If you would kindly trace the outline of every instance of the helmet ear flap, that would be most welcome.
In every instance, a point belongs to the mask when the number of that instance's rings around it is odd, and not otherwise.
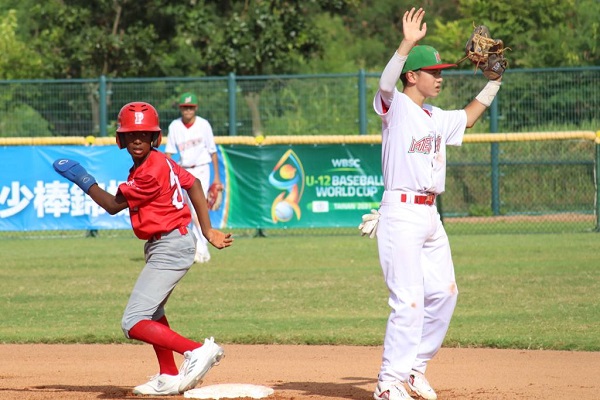
[[[157,148],[160,146],[162,139],[162,132],[158,131],[160,132],[155,132],[153,135],[152,146],[156,148]]]
[[[125,147],[121,137],[121,135],[118,131],[115,136],[116,143],[119,148],[119,149],[123,149]]]

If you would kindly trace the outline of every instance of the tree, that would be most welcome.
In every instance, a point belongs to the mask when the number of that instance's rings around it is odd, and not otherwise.
[[[4,13],[0,13],[0,79],[7,80],[35,78],[38,74],[42,67],[42,60],[40,55],[32,50],[22,41],[18,38],[16,33],[18,29],[17,14],[16,10],[10,9]],[[23,95],[14,85],[4,85],[0,95],[0,109],[4,110],[3,117],[0,121],[0,136],[27,136],[31,135],[50,136],[49,124],[41,115],[26,102],[19,99]]]
[[[208,75],[224,75],[232,72],[238,75],[265,75],[298,73],[300,65],[322,54],[323,48],[321,32],[315,22],[316,16],[325,13],[333,13],[342,12],[356,2],[341,0],[299,1],[256,0],[243,2],[229,1],[205,1],[204,6],[210,5],[212,11],[210,15],[191,12],[180,26],[178,40],[183,39],[203,55],[198,65],[203,66],[203,72]],[[260,93],[263,88],[260,81],[240,82],[241,91],[252,115],[252,131],[255,136],[262,134],[262,126],[259,109]]]
[[[152,0],[141,2],[126,0],[50,0],[43,2],[33,2],[28,9],[22,9],[22,18],[27,20],[27,30],[24,34],[33,49],[44,57],[43,64],[39,77],[62,78],[97,78],[102,75],[110,77],[134,77],[163,75],[162,56],[168,49],[168,42],[175,36],[174,21],[169,8],[163,6],[164,1]],[[91,132],[99,132],[99,84],[95,81],[86,84],[89,104],[92,111]],[[64,104],[72,104],[67,94],[58,94],[66,97],[53,99]],[[78,112],[78,106],[73,104],[74,112]],[[110,105],[110,96],[106,101]]]
[[[10,80],[13,79],[25,79],[35,77],[41,69],[43,64],[40,54],[34,51],[17,37],[16,33],[18,26],[16,10],[10,10],[5,14],[0,16],[0,79]]]
[[[361,0],[358,13],[351,10],[346,10],[343,20],[346,27],[351,33],[353,40],[350,44],[356,50],[348,52],[355,55],[354,62],[369,70],[376,71],[381,71],[403,38],[402,27],[403,13],[413,6],[417,7],[422,6],[426,11],[426,20],[428,28],[428,38],[436,34],[433,22],[438,19],[446,21],[459,18],[458,7],[459,0],[427,0],[420,4],[405,1],[389,0]]]
[[[322,48],[319,32],[312,20],[316,14],[341,12],[357,0],[310,0],[302,1],[257,0],[253,1],[193,0],[174,2],[163,0],[148,0],[144,2],[125,0],[51,0],[44,2],[33,2],[26,15],[34,22],[29,23],[27,33],[35,50],[44,56],[44,68],[43,75],[56,78],[95,78],[101,75],[112,77],[183,76],[190,75],[225,75],[231,72],[241,75],[253,75],[295,73],[300,60],[307,60],[319,54]],[[260,87],[241,87],[253,115],[254,134],[259,134],[261,130],[258,110]],[[93,110],[97,109],[96,85],[91,85],[90,94]],[[94,126],[98,125],[95,117]]]
[[[161,56],[168,48],[168,41],[174,36],[173,19],[162,6],[162,1],[152,1],[140,2],[124,0],[67,0],[51,0],[37,3],[28,12],[34,23],[29,27],[33,47],[45,55],[48,75],[57,78],[95,78],[101,75],[127,77],[161,75]]]
[[[506,55],[510,63],[510,68],[537,68],[600,65],[600,55],[598,44],[600,40],[600,3],[595,0],[516,0],[509,2],[498,2],[492,3],[481,0],[459,0],[460,6],[461,18],[454,21],[435,21],[436,36],[428,39],[445,56],[450,54],[450,59],[460,59],[464,54],[464,43],[472,30],[474,24],[486,24],[490,29],[493,37],[502,39],[505,45],[511,49]],[[460,38],[463,46],[459,46],[455,38]],[[473,67],[465,63],[465,67]]]
[[[482,0],[429,0],[424,3],[428,33],[422,44],[429,44],[439,50],[444,60],[455,61],[464,56],[464,45],[473,29],[473,24],[484,24],[489,27],[494,37],[503,39],[505,45],[511,48],[506,54],[510,62],[510,68],[534,68],[595,65],[600,65],[600,52],[598,48],[600,41],[600,3],[596,0],[520,0],[493,2]],[[364,58],[355,59],[356,64],[379,71],[384,67],[393,51],[402,39],[402,15],[411,4],[400,5],[395,0],[362,0],[360,13],[344,15],[344,22],[355,38],[354,46],[365,48]],[[460,68],[473,68],[467,63],[463,63]],[[383,43],[385,51],[379,52]]]

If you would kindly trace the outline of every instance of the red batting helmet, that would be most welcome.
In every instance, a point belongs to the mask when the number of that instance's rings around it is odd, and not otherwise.
[[[159,120],[158,113],[154,107],[148,103],[142,102],[131,102],[122,107],[118,115],[118,127],[116,131],[116,142],[121,150],[125,147],[122,134],[130,132],[153,132],[152,147],[159,147],[162,138],[161,129],[159,125]]]

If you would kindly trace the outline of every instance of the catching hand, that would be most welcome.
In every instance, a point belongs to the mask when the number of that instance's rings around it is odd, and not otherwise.
[[[480,25],[475,27],[465,46],[465,56],[456,63],[459,63],[468,58],[478,68],[482,70],[484,76],[490,80],[496,80],[500,78],[508,66],[508,62],[504,57],[504,52],[510,48],[505,48],[502,40],[492,38],[489,29],[484,25]]]
[[[59,159],[54,162],[53,166],[56,172],[74,183],[82,189],[87,194],[91,186],[97,183],[94,177],[87,173],[87,172],[77,161],[66,159]]]

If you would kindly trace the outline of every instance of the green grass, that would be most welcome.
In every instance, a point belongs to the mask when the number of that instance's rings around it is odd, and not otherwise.
[[[222,251],[212,250],[213,260],[207,265],[196,264],[176,289],[167,306],[167,312],[172,326],[181,333],[198,339],[212,335],[224,343],[267,343],[381,345],[388,313],[387,292],[379,269],[376,242],[356,235],[308,236],[270,236],[266,238],[237,237],[233,247]],[[494,235],[453,235],[451,240],[459,290],[458,305],[445,342],[445,346],[553,349],[600,351],[597,333],[600,329],[600,254],[597,250],[600,237],[597,233]],[[0,326],[0,342],[7,343],[126,343],[120,328],[121,315],[137,275],[143,264],[143,242],[131,237],[107,237],[101,234],[95,238],[48,238],[42,239],[0,238],[0,300],[3,322]]]

